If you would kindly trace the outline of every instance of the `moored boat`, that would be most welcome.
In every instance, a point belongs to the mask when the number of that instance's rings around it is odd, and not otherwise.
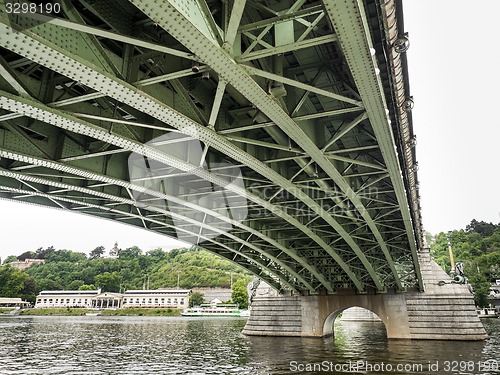
[[[89,312],[85,313],[86,316],[98,316],[102,315],[102,311],[98,310],[97,311]]]
[[[238,305],[228,304],[204,304],[200,306],[184,309],[181,314],[182,316],[203,317],[249,317],[249,311],[245,310],[239,309]]]

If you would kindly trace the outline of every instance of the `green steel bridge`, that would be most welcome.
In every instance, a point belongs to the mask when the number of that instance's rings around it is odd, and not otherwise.
[[[406,57],[409,42],[404,30],[402,0],[85,0],[35,1],[30,5],[17,0],[0,0],[0,197],[111,219],[191,243],[239,264],[279,290],[316,294],[353,290],[358,294],[424,289],[417,254],[424,244],[420,211],[417,170]]]

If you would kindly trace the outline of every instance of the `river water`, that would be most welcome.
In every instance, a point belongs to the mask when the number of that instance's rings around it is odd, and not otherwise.
[[[322,374],[482,374],[500,374],[500,318],[483,321],[491,338],[483,342],[464,342],[387,340],[383,323],[335,322],[335,338],[320,339],[248,337],[241,334],[245,319],[224,319],[153,317],[54,317],[0,316],[0,374],[37,374],[132,374],[270,374],[274,375],[295,373]]]

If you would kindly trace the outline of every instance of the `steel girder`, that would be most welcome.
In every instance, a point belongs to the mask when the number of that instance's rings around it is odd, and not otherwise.
[[[59,126],[68,130],[73,130],[78,127],[78,133],[91,136],[111,144],[119,145],[125,150],[131,151],[132,149],[154,160],[162,161],[163,157],[169,158],[169,155],[162,155],[153,149],[148,150],[153,154],[148,153],[147,146],[142,146],[138,144],[119,136],[107,134],[105,130],[96,127],[96,126],[73,119],[47,107],[23,98],[18,98],[5,92],[0,92],[0,107],[6,109],[31,117],[35,117],[55,126]],[[175,197],[166,194],[162,194],[161,198],[186,206],[191,209],[204,212],[212,216],[217,217],[236,226],[240,226],[254,235],[264,237],[266,240],[271,241],[272,245],[284,252],[289,254],[289,250],[285,248],[266,236],[261,235],[250,228],[244,226],[235,220],[230,219],[196,205],[190,205],[186,202]],[[222,235],[230,236],[233,241],[242,243],[246,246],[263,254],[264,252],[251,244],[236,237],[212,227],[207,226],[200,222],[194,222],[186,217],[178,217],[179,220],[191,222],[200,227],[207,227],[211,230],[218,232]],[[274,257],[269,253],[265,253],[268,258],[276,263],[286,270],[312,291],[313,287],[287,265]],[[295,254],[291,252],[295,261],[303,265],[319,278],[323,278],[320,274],[308,265],[306,261]],[[180,160],[172,160],[165,163],[186,170],[194,169],[194,166],[185,164]],[[225,183],[217,181],[215,176],[209,177],[204,175],[204,179],[209,180],[219,185],[223,185]],[[160,213],[170,216],[180,216],[175,213],[167,211],[161,210]],[[67,189],[82,192],[82,189],[77,186],[71,188],[68,184]],[[139,191],[140,189],[131,185],[127,188]],[[131,200],[127,200],[130,206],[134,205]],[[153,207],[152,210],[156,212],[159,210]],[[239,194],[247,195],[244,191]],[[47,181],[43,185],[50,185]],[[286,285],[290,288],[290,283]],[[86,190],[87,194],[91,192]],[[28,177],[24,178],[29,181]],[[45,166],[48,162],[44,162]],[[107,199],[111,199],[108,195]],[[269,271],[264,267],[262,268]]]
[[[368,98],[351,70],[346,71],[341,59],[347,55],[339,31],[333,32],[328,23],[330,15],[326,6],[310,5],[305,1],[283,1],[269,6],[237,0],[233,2],[171,1],[193,34],[179,44],[171,37],[183,36],[150,11],[161,8],[166,2],[150,2],[149,18],[127,5],[127,11],[136,26],[134,35],[129,26],[107,18],[111,12],[103,1],[96,0],[74,8],[60,19],[42,23],[26,32],[0,36],[1,45],[11,52],[5,55],[4,71],[11,72],[0,88],[24,96],[32,96],[51,107],[65,109],[57,114],[64,123],[47,122],[56,112],[31,102],[41,113],[27,113],[25,99],[2,96],[18,102],[8,110],[20,113],[0,113],[0,135],[11,152],[30,154],[46,164],[58,160],[67,167],[80,170],[79,178],[62,170],[54,173],[28,159],[3,157],[1,167],[8,173],[28,170],[31,175],[66,184],[64,188],[25,181],[45,204],[79,210],[76,200],[112,209],[117,218],[172,236],[172,213],[148,211],[131,202],[130,189],[103,179],[114,175],[127,184],[128,175],[119,162],[127,159],[131,142],[141,145],[166,132],[180,132],[203,141],[205,158],[227,160],[242,169],[246,190],[236,193],[248,195],[248,218],[242,223],[225,218],[234,227],[229,233],[204,242],[205,247],[254,271],[259,267],[264,270],[262,275],[279,288],[316,291],[319,287],[331,291],[353,286],[362,291],[372,287],[379,291],[418,285],[420,278],[411,252],[411,238],[408,234],[400,189],[402,181],[396,181],[393,167],[379,144],[379,125],[374,125]],[[29,201],[31,188],[3,184],[10,195]],[[96,195],[79,193],[79,186],[110,195],[99,204],[95,204]],[[63,42],[77,46],[83,39],[92,49],[78,48],[69,56]],[[110,27],[106,30],[80,21],[84,17],[87,23],[99,16]],[[97,172],[102,176],[101,181],[93,180],[88,187],[82,177]],[[211,175],[190,174],[191,181],[207,179],[218,185]],[[55,45],[47,40],[54,35],[62,35]],[[101,215],[106,211],[92,206],[92,214]],[[125,206],[132,215],[118,214]],[[201,209],[184,203],[185,210]],[[160,156],[167,164],[177,161]],[[200,50],[221,58],[202,55]],[[70,122],[75,127],[63,129]],[[191,225],[193,220],[179,220]],[[207,229],[201,220],[198,227]]]
[[[34,60],[72,78],[125,103],[132,103],[132,106],[178,128],[182,132],[194,137],[251,167],[264,176],[273,176],[269,178],[275,184],[286,188],[313,209],[317,215],[330,217],[318,204],[287,180],[264,165],[259,161],[245,153],[210,130],[183,116],[164,104],[150,97],[124,82],[120,83],[118,79],[112,77],[103,71],[99,72],[97,67],[91,66],[80,59],[70,57],[61,50],[36,36],[28,32],[18,33],[11,30],[4,23],[5,32],[4,45],[8,47],[12,40],[13,49],[18,51],[16,41],[21,41],[23,45],[28,45],[32,47],[24,53]],[[274,214],[284,218],[288,222],[305,233],[326,251],[340,266],[359,290],[364,290],[363,285],[342,258],[318,235],[277,206],[272,205],[267,202],[254,197],[260,206],[264,207]],[[365,259],[364,264],[370,271],[371,277],[377,281],[376,275],[369,263]],[[110,135],[103,134],[102,140],[108,142],[112,139]],[[77,125],[70,129],[76,132],[82,131]],[[48,53],[41,55],[37,52],[40,48]],[[345,230],[338,225],[339,230],[345,234]],[[254,196],[241,192],[249,198]],[[331,290],[331,285],[325,287]],[[378,286],[383,289],[379,281]],[[19,52],[24,48],[20,47]],[[15,112],[15,108],[10,108]]]
[[[332,0],[322,0],[330,21],[337,32],[342,49],[350,68],[362,99],[386,163],[402,214],[418,278],[419,287],[422,291],[424,287],[420,272],[417,254],[417,242],[410,212],[410,203],[401,177],[403,173],[398,158],[397,151],[394,146],[396,142],[390,126],[389,112],[379,75],[380,70],[372,55],[374,50],[366,15],[362,1],[344,2],[336,2]]]
[[[305,133],[300,128],[264,90],[246,73],[244,67],[235,65],[235,61],[242,61],[238,56],[233,57],[212,40],[203,37],[203,33],[192,20],[182,11],[194,6],[195,2],[184,1],[155,1],[152,5],[149,1],[141,0],[131,0],[134,4],[195,54],[234,87],[243,94],[258,108],[308,153],[312,158],[333,180],[348,197],[363,217],[376,238],[385,257],[390,267],[399,289],[403,288],[393,261],[386,244],[374,222],[361,201],[349,185],[337,170]],[[338,233],[340,233],[356,254],[372,277],[378,289],[383,289],[381,283],[364,253],[359,246],[340,225],[330,218],[326,219]],[[272,79],[274,75],[265,75]]]

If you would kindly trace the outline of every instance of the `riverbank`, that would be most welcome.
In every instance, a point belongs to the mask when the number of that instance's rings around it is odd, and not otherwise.
[[[125,308],[113,310],[109,309],[100,310],[99,313],[103,316],[180,316],[182,309],[168,308]],[[19,315],[28,316],[49,316],[53,315],[66,316],[80,316],[85,315],[88,313],[96,313],[97,310],[81,308],[33,308],[27,309],[20,310]]]

